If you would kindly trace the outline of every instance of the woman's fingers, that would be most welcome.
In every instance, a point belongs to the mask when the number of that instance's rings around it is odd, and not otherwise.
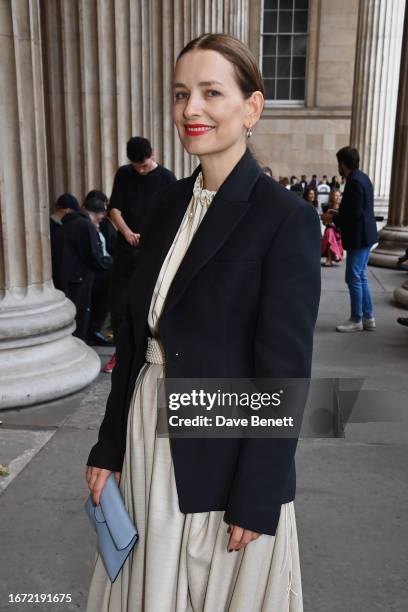
[[[244,530],[244,529],[238,526],[234,525],[233,524],[228,545],[228,551],[234,550],[238,550],[238,546],[243,534]]]
[[[244,547],[253,540],[257,539],[261,534],[248,529],[245,529],[235,525],[231,524],[228,528],[227,532],[230,533],[230,537],[228,545],[228,551],[235,550],[239,550]]]
[[[100,497],[103,489],[108,478],[112,472],[108,470],[91,466],[87,466],[90,468],[86,470],[86,476],[88,484],[88,487],[91,493],[93,502],[96,506],[100,503]],[[115,472],[115,477],[118,483],[120,476],[120,472]]]

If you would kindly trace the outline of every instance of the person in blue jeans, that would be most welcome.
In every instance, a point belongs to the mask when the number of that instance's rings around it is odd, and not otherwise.
[[[339,150],[336,155],[340,175],[346,179],[346,183],[338,216],[331,218],[338,229],[340,229],[343,246],[347,252],[345,280],[349,290],[351,311],[350,320],[336,326],[337,332],[374,331],[376,326],[370,289],[367,277],[367,266],[370,252],[372,245],[379,241],[374,212],[374,203],[373,186],[368,176],[359,169],[360,157],[357,149],[348,146]]]

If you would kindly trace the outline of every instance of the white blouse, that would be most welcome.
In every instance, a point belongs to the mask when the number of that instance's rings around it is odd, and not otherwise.
[[[207,190],[202,187],[203,182],[202,173],[200,172],[197,177],[194,186],[192,196],[173,242],[169,250],[159,273],[153,293],[148,316],[148,325],[153,336],[156,336],[158,331],[158,323],[168,291],[181,262],[185,255],[193,237],[216,193],[216,191]]]

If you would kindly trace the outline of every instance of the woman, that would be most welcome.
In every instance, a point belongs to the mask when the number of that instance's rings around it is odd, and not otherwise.
[[[91,450],[85,475],[96,504],[107,477],[114,470],[129,514],[137,526],[141,538],[112,585],[97,554],[88,600],[87,611],[184,612],[303,610],[294,507],[296,439],[156,438],[156,382],[160,378],[310,377],[313,333],[320,295],[320,237],[318,217],[311,208],[263,173],[247,147],[247,141],[263,110],[264,90],[261,74],[246,45],[226,34],[206,34],[189,43],[179,55],[175,67],[173,116],[184,150],[199,157],[200,164],[191,177],[173,183],[150,202],[140,239],[140,255],[134,275],[126,318],[120,331],[111,391],[96,445]],[[304,254],[301,267],[292,242],[293,236]]]
[[[333,190],[340,190],[340,184],[339,179],[337,175],[334,175],[332,178],[330,185],[330,188]]]
[[[316,210],[318,211],[319,205],[318,203],[317,192],[314,188],[309,186],[310,187],[307,187],[304,193],[303,198],[308,202],[313,205]]]
[[[325,231],[322,240],[322,246],[321,253],[322,257],[326,257],[326,261],[323,265],[326,267],[332,267],[335,262],[339,262],[343,260],[343,249],[340,232],[337,229],[335,223],[333,223],[333,215],[337,215],[340,207],[341,199],[341,192],[338,190],[331,190],[329,197],[329,201],[323,215],[321,217],[325,227]]]

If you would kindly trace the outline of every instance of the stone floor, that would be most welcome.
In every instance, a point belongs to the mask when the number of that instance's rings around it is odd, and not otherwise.
[[[392,292],[407,276],[402,272],[376,268],[370,268],[370,280],[373,291],[378,329],[375,333],[339,334],[334,332],[335,324],[348,317],[348,295],[343,281],[344,265],[334,269],[323,269],[323,292],[316,334],[313,371],[316,377],[341,378],[359,377],[363,382],[364,397],[377,405],[372,422],[354,420],[347,425],[344,438],[305,437],[300,441],[297,456],[298,485],[296,507],[302,569],[305,612],[405,612],[408,608],[406,545],[408,521],[407,465],[408,461],[408,431],[405,407],[407,394],[408,330],[394,323],[398,315],[408,314],[392,304]],[[0,610],[84,610],[94,554],[95,540],[83,508],[88,493],[84,478],[85,463],[89,450],[96,438],[110,383],[109,375],[101,374],[94,384],[83,392],[55,402],[29,408],[0,412],[0,463],[10,466],[10,477],[0,477],[0,534],[1,550]],[[8,605],[9,593],[72,593],[72,604]],[[99,350],[103,359],[107,361],[109,350]]]

